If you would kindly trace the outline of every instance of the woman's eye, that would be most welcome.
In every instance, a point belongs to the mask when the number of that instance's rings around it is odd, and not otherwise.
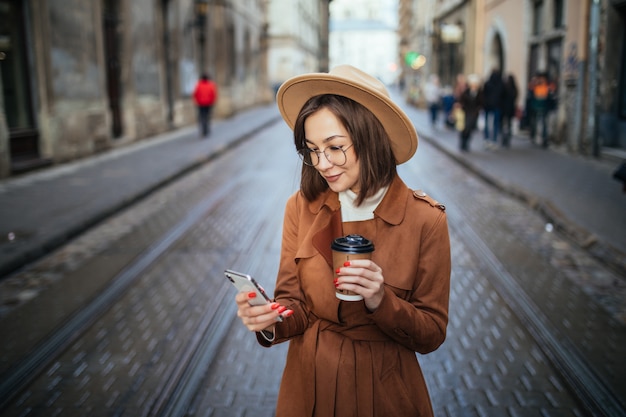
[[[329,148],[333,151],[338,151],[342,150],[342,146],[330,146]]]

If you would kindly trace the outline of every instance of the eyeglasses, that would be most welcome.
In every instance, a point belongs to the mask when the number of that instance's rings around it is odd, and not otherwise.
[[[344,148],[343,145],[339,146],[333,145],[326,148],[322,151],[306,148],[300,149],[297,151],[304,164],[311,166],[316,166],[320,163],[321,154],[323,153],[329,162],[336,166],[342,166],[346,164],[347,160],[346,151],[354,145],[352,144]]]

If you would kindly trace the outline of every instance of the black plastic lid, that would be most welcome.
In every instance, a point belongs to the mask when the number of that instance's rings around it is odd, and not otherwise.
[[[331,249],[336,251],[350,253],[369,253],[374,251],[374,244],[369,240],[360,235],[356,234],[352,234],[346,236],[337,238],[333,241],[331,245]]]

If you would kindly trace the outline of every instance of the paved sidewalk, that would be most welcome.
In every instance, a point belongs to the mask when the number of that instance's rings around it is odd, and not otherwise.
[[[201,165],[242,141],[260,129],[281,118],[274,102],[238,114],[230,118],[214,122],[211,136],[207,139],[200,139],[196,125],[169,132],[132,145],[78,161],[0,181],[0,278],[59,246],[114,213],[130,205],[159,187]]]

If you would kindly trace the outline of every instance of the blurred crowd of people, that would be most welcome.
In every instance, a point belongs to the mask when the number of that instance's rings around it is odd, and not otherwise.
[[[529,130],[529,137],[534,143],[536,139],[544,147],[548,147],[548,113],[556,108],[556,84],[550,81],[547,73],[538,73],[528,82],[524,106],[519,106],[518,101],[520,93],[514,74],[503,75],[500,70],[494,69],[486,80],[475,74],[467,75],[458,74],[454,86],[441,86],[437,75],[431,75],[423,88],[423,94],[430,113],[430,119],[433,126],[437,126],[442,113],[444,126],[459,131],[459,146],[462,151],[468,151],[473,132],[478,130],[480,115],[483,117],[482,129],[485,148],[490,149],[501,147],[509,147],[515,119],[519,124],[519,129]]]

